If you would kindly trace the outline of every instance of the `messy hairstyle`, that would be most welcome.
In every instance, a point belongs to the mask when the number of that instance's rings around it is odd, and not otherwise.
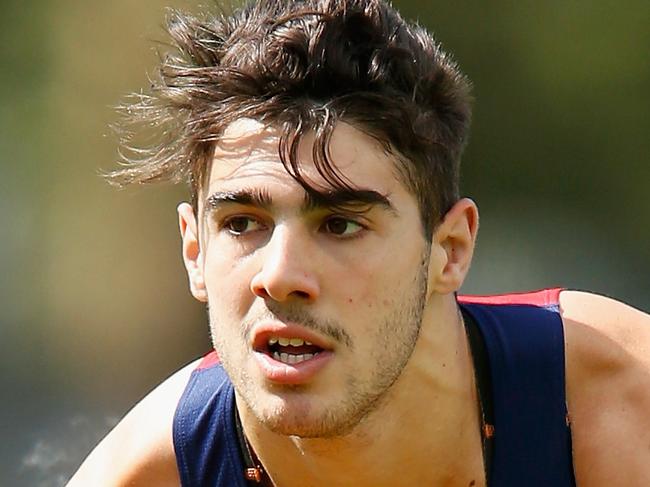
[[[241,118],[251,118],[280,129],[279,157],[288,173],[308,192],[321,194],[324,188],[314,188],[301,176],[297,147],[305,133],[315,134],[312,151],[315,167],[331,188],[352,189],[349,182],[336,168],[329,156],[329,143],[336,123],[342,120],[377,140],[395,158],[397,174],[418,201],[425,236],[430,237],[439,220],[458,199],[459,160],[467,137],[471,114],[469,81],[424,28],[405,22],[389,4],[381,0],[258,0],[231,12],[201,17],[172,12],[166,26],[173,42],[173,51],[162,58],[160,69],[148,94],[141,94],[124,107],[128,119],[161,129],[162,137],[155,143],[135,149],[126,139],[125,164],[107,176],[118,185],[166,180],[189,182],[194,210],[211,164],[214,147],[230,123]]]

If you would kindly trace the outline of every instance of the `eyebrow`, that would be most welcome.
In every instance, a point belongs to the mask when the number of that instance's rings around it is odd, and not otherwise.
[[[268,192],[257,189],[242,189],[235,191],[230,191],[216,192],[210,195],[206,200],[205,208],[209,211],[213,211],[224,205],[235,204],[260,207],[266,209],[272,206],[272,199]]]
[[[373,190],[337,188],[323,192],[311,191],[307,192],[301,210],[305,212],[326,208],[332,208],[369,209],[375,206],[380,206],[389,211],[396,213],[395,209],[387,196]]]
[[[322,209],[343,208],[362,211],[376,206],[380,206],[394,214],[398,213],[387,196],[373,190],[336,188],[324,192],[308,191],[301,206],[301,212],[305,213]],[[225,205],[235,204],[258,207],[264,209],[270,209],[273,205],[273,200],[268,192],[260,189],[243,188],[235,191],[214,192],[206,200],[205,208],[209,211],[214,211]]]

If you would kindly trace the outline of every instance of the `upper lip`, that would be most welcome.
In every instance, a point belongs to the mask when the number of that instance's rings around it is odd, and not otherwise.
[[[299,338],[316,346],[325,350],[332,350],[334,346],[320,335],[296,323],[285,323],[277,321],[265,321],[255,325],[252,329],[252,346],[253,350],[260,351],[266,350],[268,346],[268,340],[273,337],[280,338]]]

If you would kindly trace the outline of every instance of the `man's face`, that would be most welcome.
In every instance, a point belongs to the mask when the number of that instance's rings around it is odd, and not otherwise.
[[[374,140],[349,125],[338,124],[330,145],[331,160],[357,191],[332,195],[340,207],[334,208],[329,200],[309,199],[305,191],[287,174],[278,157],[278,133],[248,119],[232,124],[216,151],[208,184],[203,192],[199,215],[200,253],[198,260],[209,308],[211,331],[216,350],[241,399],[264,425],[275,432],[313,438],[346,434],[375,407],[405,366],[415,345],[426,301],[429,246],[423,237],[417,204],[396,177],[394,161]],[[303,175],[315,187],[331,190],[313,166],[311,157],[312,141],[307,136],[298,151]]]

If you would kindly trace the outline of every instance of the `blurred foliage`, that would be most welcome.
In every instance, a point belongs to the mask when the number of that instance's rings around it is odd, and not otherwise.
[[[188,1],[145,0],[29,2],[1,0],[0,27],[0,222],[3,235],[0,255],[0,383],[5,394],[0,409],[2,436],[13,439],[0,445],[0,485],[36,485],[28,454],[53,424],[61,425],[80,414],[92,417],[119,416],[160,379],[210,346],[203,309],[189,297],[181,264],[174,205],[186,196],[183,188],[113,190],[100,179],[98,171],[115,166],[116,140],[107,127],[117,119],[113,108],[127,93],[145,88],[156,61],[155,40],[163,39],[164,6],[199,9]],[[594,289],[650,310],[648,278],[650,271],[650,170],[649,166],[650,140],[650,1],[464,1],[450,2],[394,2],[404,15],[430,28],[473,81],[476,101],[472,135],[463,164],[464,192],[477,200],[482,210],[482,228],[474,268],[465,290],[482,293],[558,285]],[[77,463],[82,452],[68,453],[66,465]]]

